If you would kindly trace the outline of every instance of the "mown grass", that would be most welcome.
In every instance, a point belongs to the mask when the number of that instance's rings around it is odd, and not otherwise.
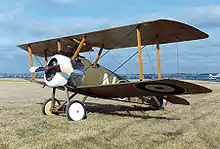
[[[38,134],[46,132],[46,126],[47,128],[46,124],[42,123],[38,123],[36,124],[32,124],[24,128],[22,128],[18,130],[17,131],[17,136],[18,134],[21,138],[31,135],[38,135]]]
[[[93,148],[132,148],[156,148],[160,149],[169,148],[178,149],[193,148],[214,148],[220,148],[220,99],[220,88],[216,88],[212,94],[206,95],[201,95],[187,96],[192,106],[168,105],[165,110],[153,111],[145,106],[136,105],[127,103],[122,103],[91,98],[87,100],[88,109],[87,119],[79,122],[67,121],[64,113],[59,116],[53,116],[49,117],[41,115],[41,105],[43,101],[51,96],[51,89],[45,88],[43,89],[38,85],[30,83],[5,83],[0,84],[0,149],[27,149],[31,148],[42,149],[51,149]],[[65,99],[65,93],[59,91],[56,98],[60,99]],[[81,97],[77,95],[76,99]]]
[[[170,137],[175,138],[183,135],[184,131],[182,130],[176,130],[174,131],[163,133],[164,135]]]

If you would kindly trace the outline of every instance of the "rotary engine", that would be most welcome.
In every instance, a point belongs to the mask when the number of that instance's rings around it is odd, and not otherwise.
[[[45,71],[44,76],[44,80],[47,86],[48,85],[50,87],[56,87],[63,86],[67,84],[71,84],[75,86],[81,85],[83,81],[84,77],[84,65],[82,64],[80,59],[78,57],[77,59],[73,61],[69,58],[65,56],[61,55],[54,55],[48,62],[46,67],[45,67],[43,71]],[[37,72],[36,70],[35,72]]]

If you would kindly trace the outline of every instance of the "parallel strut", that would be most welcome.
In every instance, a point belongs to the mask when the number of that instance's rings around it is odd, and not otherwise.
[[[74,60],[78,55],[80,51],[83,46],[84,42],[85,44],[86,38],[87,37],[83,37],[77,49],[72,57],[72,60]]]
[[[30,61],[30,67],[33,67],[34,66],[33,63],[32,50],[30,46],[28,46],[28,50]],[[34,80],[34,72],[31,73],[32,77],[32,80]]]
[[[160,41],[156,40],[156,48],[157,60],[157,64],[158,66],[157,67],[158,79],[161,79],[161,68],[160,55],[160,51],[159,42]]]
[[[141,82],[143,79],[143,70],[142,59],[142,55],[141,40],[141,33],[139,27],[137,29],[137,37],[138,49],[138,53],[139,67],[139,78]]]
[[[44,50],[44,54],[45,58],[44,56],[45,60],[45,64],[47,64],[48,61],[47,50]]]
[[[57,52],[60,52],[62,50],[62,46],[60,41],[57,41]]]
[[[99,51],[95,61],[93,65],[94,68],[96,68],[101,55],[103,50],[103,46],[102,45]]]

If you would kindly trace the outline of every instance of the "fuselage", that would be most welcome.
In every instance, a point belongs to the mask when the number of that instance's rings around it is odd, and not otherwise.
[[[70,58],[63,55],[58,54],[51,57],[47,64],[47,67],[59,66],[59,71],[51,69],[51,70],[45,72],[44,79],[46,83],[49,87],[57,87],[67,85],[75,86],[75,87],[79,86],[94,85],[99,85],[116,84],[127,80],[122,80],[119,76],[102,66],[98,65],[97,67],[93,67],[93,64],[88,60],[84,57],[79,57],[75,60],[73,62]]]

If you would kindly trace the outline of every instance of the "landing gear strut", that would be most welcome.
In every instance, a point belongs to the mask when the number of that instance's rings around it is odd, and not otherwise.
[[[166,98],[167,97],[161,96],[154,96],[151,98],[153,98],[156,104],[155,108],[156,106],[156,109],[160,110],[158,109],[165,109],[163,108],[167,105]]]
[[[42,110],[43,115],[57,115],[62,112],[66,112],[66,115],[68,120],[72,120],[76,121],[81,120],[85,118],[86,118],[86,109],[84,103],[85,99],[86,101],[87,96],[84,97],[82,101],[76,100],[70,100],[78,93],[74,93],[70,96],[69,97],[69,92],[67,87],[65,87],[66,95],[66,100],[61,103],[58,99],[55,98],[56,88],[53,88],[52,98],[49,99],[43,103]]]
[[[56,112],[56,108],[60,106],[61,105],[59,100],[58,100],[55,98],[56,88],[53,88],[52,96],[53,97],[49,99],[44,102],[42,106],[42,111],[43,115],[49,115],[47,116],[53,115],[57,115],[59,114],[57,110]]]

